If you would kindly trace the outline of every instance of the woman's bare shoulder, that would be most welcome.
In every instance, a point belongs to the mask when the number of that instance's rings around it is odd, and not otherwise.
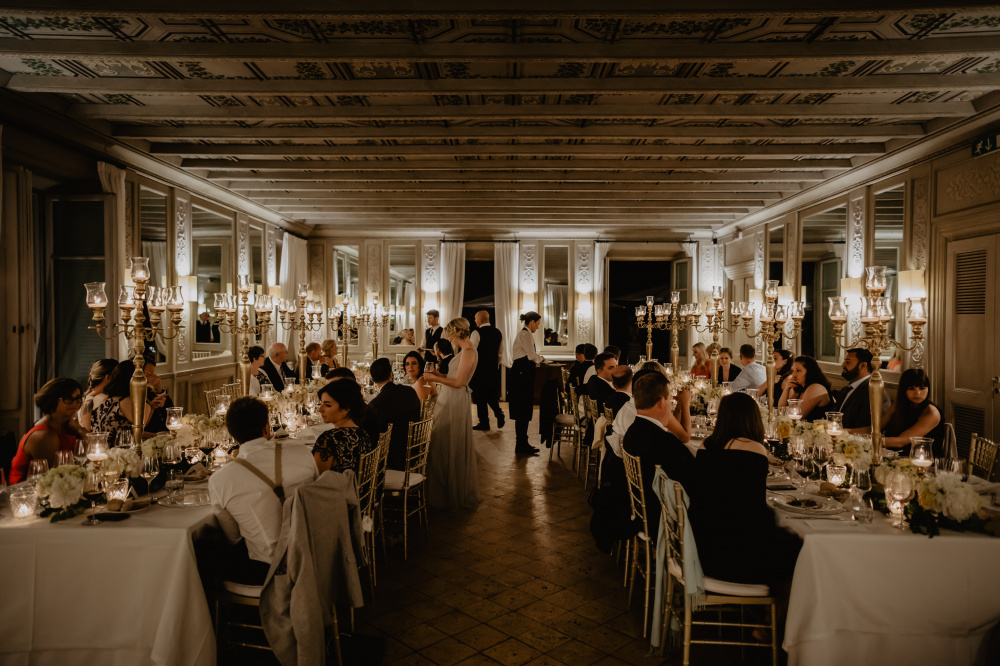
[[[747,438],[737,438],[730,443],[728,448],[738,450],[753,452],[766,456],[768,453],[766,448],[760,443]]]

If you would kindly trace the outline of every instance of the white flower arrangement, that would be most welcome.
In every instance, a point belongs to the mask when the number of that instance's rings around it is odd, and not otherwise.
[[[192,436],[200,436],[211,430],[225,426],[225,418],[219,415],[209,416],[202,414],[187,414],[182,417],[182,423],[189,428]]]
[[[874,477],[877,482],[884,485],[885,481],[888,477],[891,471],[900,471],[906,474],[915,480],[919,478],[919,469],[913,464],[909,458],[899,458],[892,460],[883,460],[874,470]]]
[[[145,457],[162,457],[162,452],[166,445],[172,441],[172,437],[169,433],[155,436],[143,441],[141,445],[142,455]]]
[[[848,464],[854,467],[869,468],[872,462],[872,445],[870,439],[859,435],[848,435],[838,437],[833,447],[833,462],[838,465]],[[826,437],[827,441],[831,439],[824,429],[822,437]],[[821,436],[817,432],[814,436],[819,440]]]
[[[54,509],[64,509],[75,506],[81,500],[84,486],[85,471],[82,467],[75,465],[63,465],[50,470],[36,481],[35,488],[36,494],[41,498],[45,499],[50,507]]]
[[[108,457],[102,464],[102,470],[108,473],[115,472],[119,477],[125,474],[131,478],[139,476],[141,471],[142,464],[139,456],[134,449],[118,448],[111,448],[109,452]]]
[[[981,505],[981,498],[972,486],[962,481],[959,474],[947,472],[940,472],[935,476],[926,478],[917,485],[917,500],[921,508],[960,523],[970,518],[977,513]]]

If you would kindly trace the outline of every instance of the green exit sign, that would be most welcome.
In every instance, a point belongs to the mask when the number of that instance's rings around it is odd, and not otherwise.
[[[998,141],[1000,141],[1000,133],[994,133],[982,136],[974,140],[972,146],[972,157],[974,158],[983,156],[998,149]]]

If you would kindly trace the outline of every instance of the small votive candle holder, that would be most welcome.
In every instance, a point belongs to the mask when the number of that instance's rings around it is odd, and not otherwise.
[[[116,480],[108,487],[107,494],[108,501],[116,499],[124,502],[127,499],[129,491],[129,483],[128,479],[121,478]]]
[[[27,519],[34,516],[38,505],[38,498],[35,490],[31,487],[24,487],[12,490],[9,494],[9,503],[13,516],[18,519]]]
[[[847,474],[847,467],[844,465],[837,465],[829,464],[826,468],[827,480],[834,485],[838,487],[844,484]]]

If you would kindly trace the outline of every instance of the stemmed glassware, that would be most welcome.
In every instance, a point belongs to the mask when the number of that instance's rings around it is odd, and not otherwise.
[[[120,429],[115,436],[115,448],[121,448],[130,449],[135,446],[135,442],[133,433],[131,429]]]
[[[55,466],[57,467],[65,465],[74,465],[74,456],[73,451],[67,450],[61,450],[56,452],[55,457]]]
[[[27,479],[29,482],[33,482],[38,478],[46,474],[49,470],[48,461],[45,459],[37,459],[29,461],[29,466]]]
[[[166,427],[171,433],[174,439],[176,440],[177,431],[183,427],[183,420],[182,422],[183,411],[183,407],[172,407],[167,409]]]
[[[885,492],[889,509],[894,518],[893,526],[903,530],[905,525],[904,512],[906,504],[913,492],[913,482],[910,476],[903,472],[896,470],[892,470],[886,479]]]
[[[853,467],[852,474],[852,488],[856,488],[863,495],[870,491],[872,487],[871,474],[868,467],[858,465]]]
[[[825,466],[829,463],[831,457],[830,452],[825,446],[814,446],[812,453],[812,462],[818,479],[822,480]]]
[[[86,471],[84,482],[83,496],[91,502],[91,513],[89,518],[82,524],[88,526],[99,525],[100,521],[96,519],[96,503],[101,497],[103,493],[101,485],[102,481],[102,476],[98,469],[94,468]],[[94,461],[96,466],[98,461]]]
[[[804,442],[798,440],[794,440],[791,445],[792,463],[792,470],[794,474],[792,477],[792,483],[797,487],[802,488],[805,484],[805,479],[812,473],[812,465],[810,461],[810,457]]]
[[[86,439],[83,438],[78,439],[73,452],[74,456],[74,461],[77,465],[82,466],[87,462],[86,451]]]
[[[160,468],[159,458],[153,456],[149,456],[142,459],[142,468],[140,472],[141,477],[147,482],[147,494],[151,494],[150,485],[152,480],[159,474]]]

